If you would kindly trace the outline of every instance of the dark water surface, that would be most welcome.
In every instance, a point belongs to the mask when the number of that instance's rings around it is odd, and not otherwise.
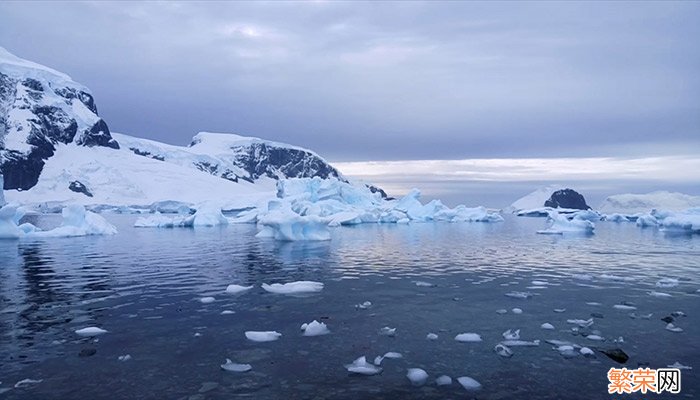
[[[283,243],[255,238],[256,228],[247,224],[205,229],[133,229],[134,216],[105,216],[120,229],[117,236],[42,240],[0,241],[0,388],[0,399],[279,399],[372,398],[499,399],[608,398],[606,373],[610,367],[623,367],[599,352],[595,358],[565,358],[543,340],[560,339],[595,348],[622,348],[630,357],[625,367],[664,367],[677,361],[695,368],[683,371],[681,395],[624,395],[616,398],[700,398],[700,236],[668,237],[654,230],[642,230],[631,224],[598,223],[594,236],[554,237],[534,234],[545,225],[543,219],[511,218],[496,224],[456,224],[370,225],[333,229],[332,241],[320,243]],[[384,372],[376,376],[350,376],[343,366],[364,354],[369,360],[388,351],[402,352],[403,359],[383,361]],[[299,297],[270,294],[260,288],[260,283],[283,283],[300,280],[323,281],[323,292]],[[543,341],[538,347],[513,347],[513,358],[501,358],[492,351],[506,329],[521,329],[521,339]],[[433,380],[441,375],[473,377],[484,386],[479,392],[467,392],[457,384],[438,388]],[[573,332],[566,319],[587,319],[597,315],[587,333],[598,331],[605,341],[593,341]],[[315,319],[327,323],[331,335],[304,338],[298,326]],[[276,342],[254,343],[244,337],[246,330],[276,330],[284,335]],[[406,377],[406,368],[421,367],[431,375],[426,386],[414,387]],[[252,365],[253,371],[239,374],[219,369],[226,358]],[[88,326],[98,326],[110,331],[96,340],[78,337],[73,331]],[[660,319],[679,309],[688,315],[674,321],[684,332],[669,332]],[[478,343],[456,343],[454,335],[464,332],[477,332],[484,340]],[[650,319],[630,318],[631,312],[612,308],[624,302],[635,305],[637,314],[654,313]],[[232,283],[257,287],[240,295],[225,294],[225,287]],[[532,292],[531,299],[515,299],[504,296],[511,291]],[[661,288],[655,286],[663,278],[677,278],[678,286]],[[29,378],[42,382],[9,390],[16,382]],[[398,329],[395,337],[381,336],[378,331],[386,326]],[[670,299],[649,296],[650,290],[671,294]],[[57,224],[54,216],[40,217],[40,224]],[[371,309],[357,310],[355,304],[372,301]],[[553,332],[539,328],[544,321],[555,325]],[[215,296],[214,303],[201,304],[200,297]],[[436,341],[425,340],[429,331],[440,335]],[[133,358],[122,363],[117,357],[128,354]],[[518,315],[509,311],[516,306],[524,311]],[[418,280],[435,286],[416,286]],[[622,335],[624,343],[612,343]]]

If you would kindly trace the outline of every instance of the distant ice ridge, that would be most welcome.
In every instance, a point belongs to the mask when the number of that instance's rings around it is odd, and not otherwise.
[[[508,212],[516,212],[522,210],[530,210],[544,207],[544,204],[555,191],[564,189],[566,187],[559,185],[552,185],[540,188],[529,194],[517,200],[504,210]]]
[[[38,238],[59,237],[69,237],[99,235],[112,235],[117,233],[116,228],[105,220],[102,216],[85,210],[84,206],[78,205],[71,205],[64,208],[62,212],[63,220],[62,225],[58,227],[47,231],[43,231],[29,223],[18,224],[25,213],[24,209],[11,205],[6,205],[0,209],[0,239]]]
[[[470,208],[463,205],[452,208],[447,207],[438,200],[434,200],[426,204],[420,203],[420,193],[416,188],[399,200],[386,200],[366,187],[349,183],[336,179],[321,179],[316,177],[280,180],[277,184],[277,198],[269,201],[266,207],[261,207],[241,213],[233,222],[259,223],[261,230],[258,237],[270,237],[280,240],[328,240],[330,236],[329,227],[370,223],[445,222],[499,222],[504,220],[499,213],[489,211],[483,207]]]
[[[230,221],[222,214],[221,207],[210,203],[202,203],[196,207],[196,212],[192,215],[184,215],[180,214],[173,216],[166,216],[157,211],[153,214],[137,219],[134,225],[136,227],[172,228],[179,227],[209,227],[227,225]]]
[[[577,233],[592,234],[596,226],[590,221],[579,217],[575,215],[570,221],[569,219],[555,211],[550,211],[548,221],[550,225],[547,229],[543,230],[537,231],[538,234],[554,234]]]
[[[662,191],[657,191],[645,194],[622,194],[610,196],[603,202],[599,208],[600,212],[609,213],[634,214],[639,213],[647,213],[654,209],[660,209],[672,211],[678,211],[700,207],[700,196],[693,196],[681,193]]]

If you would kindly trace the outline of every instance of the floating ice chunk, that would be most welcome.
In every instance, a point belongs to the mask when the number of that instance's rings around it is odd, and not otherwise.
[[[249,364],[240,364],[232,362],[231,360],[227,358],[225,362],[225,363],[220,365],[221,369],[232,372],[246,372],[252,370],[252,366]]]
[[[440,375],[436,380],[437,387],[438,386],[444,386],[451,385],[452,383],[452,378],[446,375]]]
[[[384,327],[380,329],[380,335],[394,337],[396,334],[396,328]]]
[[[594,306],[601,306],[602,304],[603,303],[595,302],[586,302],[587,305]]]
[[[374,361],[375,366],[376,365],[380,365],[382,362],[384,358],[393,359],[399,359],[403,357],[401,353],[395,352],[388,352],[381,356],[377,356]]]
[[[579,351],[581,354],[588,357],[593,356],[595,355],[593,350],[587,347],[582,347]]]
[[[512,313],[517,314],[522,314],[523,312],[523,310],[519,308],[513,308],[511,311]]]
[[[312,215],[302,216],[293,211],[290,204],[283,204],[278,200],[272,200],[268,206],[269,211],[265,214],[258,216],[258,223],[262,228],[256,237],[269,237],[281,241],[323,241],[330,240],[331,236],[327,221],[322,218]]]
[[[688,315],[682,311],[675,311],[670,314],[674,317],[684,317]]]
[[[659,223],[656,217],[650,214],[642,214],[637,217],[636,224],[639,227],[645,228],[648,227],[654,227],[658,226]]]
[[[557,309],[552,310],[556,313],[562,313],[566,312],[566,309],[564,308],[561,308]]]
[[[660,224],[661,231],[671,234],[689,234],[700,233],[700,208],[688,209],[684,212],[674,213],[665,217],[666,218],[661,219]]]
[[[500,309],[496,310],[496,313],[499,314],[506,314],[507,312],[507,310],[505,309]]]
[[[656,286],[660,288],[670,288],[678,286],[679,282],[678,279],[672,278],[662,278],[662,279],[657,282],[656,281]]]
[[[215,299],[214,297],[207,296],[209,297],[203,297],[199,299],[200,302],[204,304],[214,303]]]
[[[512,357],[513,353],[511,349],[503,344],[498,343],[494,348],[494,351],[500,356],[508,358]]]
[[[505,296],[513,298],[522,299],[527,299],[533,296],[533,293],[528,292],[524,292],[512,291],[514,292],[509,292],[505,294]]]
[[[416,286],[421,287],[434,287],[435,285],[431,283],[423,281],[416,281],[415,284]]]
[[[13,205],[5,205],[0,208],[0,239],[17,239],[23,236],[23,232],[19,229],[18,224],[25,212]]]
[[[463,376],[465,377],[461,377],[457,378],[457,380],[463,388],[469,391],[474,391],[478,390],[482,388],[482,386],[479,382],[472,378],[467,376]]]
[[[541,325],[541,329],[550,330],[554,330],[555,328],[552,324],[548,323],[544,323]]]
[[[98,327],[87,327],[85,328],[79,329],[75,331],[76,334],[83,337],[92,337],[104,334],[108,332],[107,330],[102,329]]]
[[[564,215],[560,215],[557,211],[551,210],[548,213],[548,217],[549,227],[546,229],[537,231],[538,234],[568,234],[572,233],[585,234],[592,234],[595,228],[595,224],[589,220],[575,218],[571,220],[567,219]]]
[[[482,340],[481,336],[479,334],[473,333],[462,333],[455,336],[455,340],[461,342],[481,342]]]
[[[653,313],[645,314],[638,314],[635,312],[633,312],[629,314],[630,318],[635,319],[639,318],[642,319],[648,320],[649,319],[653,316]]]
[[[570,357],[575,357],[577,354],[573,345],[562,345],[556,348],[562,356],[569,358]]]
[[[420,368],[409,368],[406,375],[413,385],[419,386],[424,384],[428,380],[428,375],[426,371]]]
[[[330,330],[328,328],[325,323],[320,323],[314,319],[313,321],[307,324],[302,325],[303,333],[304,336],[317,336],[329,334]]]
[[[438,339],[438,335],[434,333],[429,333],[426,335],[426,339],[429,340],[436,340]]]
[[[586,336],[587,339],[597,341],[603,341],[605,340],[602,336],[594,334],[593,334]]]
[[[539,346],[540,344],[540,340],[527,341],[523,340],[505,340],[500,343],[501,344],[507,347],[532,347]]]
[[[197,227],[210,227],[228,225],[228,220],[222,213],[220,206],[212,203],[206,202],[196,206],[196,211],[192,218],[192,226]]]
[[[603,215],[603,219],[606,221],[618,223],[626,222],[630,222],[630,219],[625,215],[617,213],[612,213],[614,214],[609,214]]]
[[[131,360],[132,357],[128,354],[124,355],[122,355],[118,357],[118,360],[123,362]]]
[[[372,307],[372,303],[369,301],[365,301],[365,302],[358,304],[355,307],[358,309],[368,309]]]
[[[134,227],[139,228],[165,228],[188,227],[193,227],[193,219],[191,215],[166,216],[157,211],[154,214],[146,216],[140,217],[134,222]]]
[[[264,342],[275,341],[279,339],[282,335],[275,331],[246,331],[245,334],[246,338],[252,341],[257,342]]]
[[[364,375],[374,375],[378,374],[382,372],[382,368],[367,362],[365,355],[357,359],[350,364],[345,365],[345,368],[351,373],[359,374]]]
[[[253,288],[253,285],[247,286],[243,286],[235,284],[229,284],[226,289],[226,293],[231,294],[236,294],[244,292],[249,290]]]
[[[229,310],[224,310],[219,314],[224,315],[228,315],[235,314],[235,311]]]
[[[516,340],[520,339],[520,329],[515,330],[509,329],[507,331],[503,332],[502,336],[506,339],[511,340]]]
[[[625,304],[617,304],[612,307],[619,310],[627,310],[625,311],[634,310],[638,309],[634,306],[629,305]]]
[[[533,280],[531,283],[536,286],[545,286],[550,284],[546,281],[537,280]]]
[[[679,333],[679,332],[683,332],[683,329],[674,325],[673,323],[668,323],[665,329],[669,331]]]
[[[690,366],[687,366],[680,363],[681,362],[676,361],[675,363],[667,366],[669,368],[674,368],[684,370],[690,370],[694,369]]]
[[[672,295],[667,293],[654,291],[651,291],[647,293],[651,296],[659,298],[669,298],[673,297]]]
[[[28,237],[38,237],[42,238],[51,237],[73,237],[97,235],[113,235],[117,233],[117,229],[105,220],[102,216],[86,210],[83,206],[74,204],[66,207],[62,210],[63,221],[61,226],[48,231],[38,231],[32,232],[26,235]]]
[[[267,284],[263,283],[262,286],[263,289],[268,292],[278,294],[292,294],[307,293],[320,292],[324,288],[324,284],[319,282],[309,281],[297,281],[284,284],[274,283],[276,284]]]
[[[36,380],[30,379],[24,379],[15,383],[14,388],[21,388],[26,387],[37,384],[43,382],[43,379]]]

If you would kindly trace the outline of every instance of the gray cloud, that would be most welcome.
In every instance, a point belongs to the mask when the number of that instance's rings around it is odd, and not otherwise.
[[[0,44],[18,55],[64,71],[94,90],[101,113],[113,130],[178,144],[186,143],[199,130],[234,132],[307,146],[332,160],[452,159],[487,157],[556,157],[697,154],[700,147],[700,51],[695,38],[700,37],[700,2],[535,3],[419,2],[356,3],[346,2],[201,3],[77,2],[1,2],[0,7]]]

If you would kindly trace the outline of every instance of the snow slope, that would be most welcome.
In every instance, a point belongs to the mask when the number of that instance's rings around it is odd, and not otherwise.
[[[645,194],[622,194],[611,196],[605,199],[599,208],[599,212],[611,214],[613,213],[630,214],[648,212],[654,209],[658,209],[675,211],[679,211],[695,207],[700,207],[700,196],[692,196],[680,193],[663,191],[658,191]]]
[[[507,208],[503,211],[510,212],[516,212],[522,210],[527,210],[540,208],[544,207],[545,203],[555,191],[565,189],[565,187],[560,185],[548,185],[550,186],[543,187],[536,190],[531,193],[524,196],[514,202]]]

